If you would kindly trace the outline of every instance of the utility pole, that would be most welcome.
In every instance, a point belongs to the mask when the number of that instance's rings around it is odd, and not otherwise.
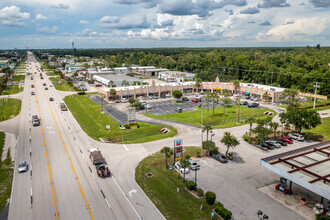
[[[203,102],[201,102],[201,156],[203,156],[203,151],[202,147],[203,139],[203,111],[202,106],[203,108]]]
[[[320,88],[319,83],[320,82],[315,82],[314,86],[315,90],[315,91],[314,101],[313,110],[315,110],[316,101],[317,89]]]

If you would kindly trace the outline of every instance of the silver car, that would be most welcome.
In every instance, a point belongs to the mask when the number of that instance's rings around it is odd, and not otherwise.
[[[291,133],[287,136],[289,137],[296,140],[300,141],[304,141],[304,136],[300,134],[296,133]]]
[[[28,171],[28,163],[27,165],[26,161],[21,161],[20,163],[19,161],[18,167],[18,171],[19,173]]]
[[[189,160],[190,166],[191,169],[194,170],[199,170],[200,169],[200,165],[199,165],[193,160]]]

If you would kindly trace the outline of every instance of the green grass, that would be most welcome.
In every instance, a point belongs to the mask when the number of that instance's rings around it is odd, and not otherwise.
[[[7,156],[5,160],[3,161],[2,162],[1,157],[3,150],[5,138],[5,134],[2,132],[0,132],[0,212],[2,211],[7,204],[8,199],[10,198],[12,182],[13,174],[13,164],[11,160],[10,153],[10,151],[7,152]]]
[[[23,91],[24,88],[23,87],[19,87],[19,85],[12,85],[7,88],[3,90],[1,95],[9,95],[16,94]]]
[[[55,82],[64,81],[59,77],[49,77],[49,80],[53,82]]]
[[[330,103],[330,100],[317,99],[316,106],[315,110],[318,111],[323,110],[330,109],[330,105],[324,106],[320,106],[328,103]],[[302,108],[306,108],[311,109],[313,108],[314,100],[315,99],[307,101],[306,101],[300,104],[301,109]],[[286,108],[289,106],[285,104],[283,105],[279,105],[279,107]]]
[[[213,117],[212,112],[212,107],[209,111],[209,115],[207,117],[207,109],[203,109],[203,124],[211,125],[214,128],[226,128],[246,124],[245,120],[253,116],[257,118],[263,118],[268,117],[263,114],[266,110],[267,111],[275,112],[271,110],[263,108],[258,109],[250,108],[243,106],[243,110],[240,124],[237,124],[237,106],[227,106],[225,115],[223,112],[223,107],[219,107],[215,108],[215,113]],[[157,116],[148,112],[146,115],[147,116],[160,119],[175,121],[189,124],[197,126],[200,126],[201,120],[201,111],[199,107],[197,110],[188,112],[169,114],[161,115]]]
[[[140,143],[162,139],[175,136],[177,134],[177,130],[171,127],[167,127],[172,131],[167,134],[163,134],[159,132],[160,129],[167,126],[144,123],[139,122],[140,128],[136,129],[129,129],[123,130],[119,129],[119,125],[116,121],[106,114],[102,114],[100,106],[95,103],[89,98],[86,96],[73,95],[72,98],[68,95],[64,100],[68,107],[82,128],[89,136],[98,141],[102,138],[108,139],[112,142],[127,143]],[[111,130],[110,132],[106,130],[106,125],[111,125]],[[124,141],[121,140],[123,135]]]
[[[66,83],[59,84],[55,83],[56,84],[53,84],[56,89],[62,91],[75,91],[73,87],[74,86],[71,86]]]
[[[8,120],[9,119],[18,115],[21,109],[21,100],[17,99],[13,99],[9,98],[11,99],[0,99],[0,121]]]
[[[165,217],[167,219],[179,220],[184,219],[190,220],[191,219],[210,219],[211,215],[212,206],[206,204],[205,197],[200,200],[194,197],[184,189],[185,186],[182,178],[176,170],[170,170],[165,168],[165,156],[159,152],[146,158],[140,162],[136,169],[135,176],[137,182],[151,200]],[[194,151],[201,149],[196,147],[185,147],[185,154],[189,154],[190,156],[194,156],[193,150]],[[144,174],[150,172],[155,176],[151,177],[148,177]],[[173,161],[173,157],[168,159],[169,164]],[[202,203],[204,208],[201,212],[200,207]],[[177,187],[180,189],[178,194]]]
[[[15,75],[15,77],[13,77],[13,81],[18,82],[25,80],[25,75]]]
[[[330,118],[323,118],[322,120],[322,124],[321,124],[315,128],[307,131],[308,130],[304,130],[302,131],[310,135],[311,134],[313,134],[321,137],[319,138],[325,140],[330,140]]]
[[[58,76],[57,72],[56,74],[55,71],[46,71],[46,75],[51,76]]]

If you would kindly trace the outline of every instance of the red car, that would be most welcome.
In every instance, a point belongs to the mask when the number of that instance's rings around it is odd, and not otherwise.
[[[196,99],[192,99],[192,102],[196,103],[200,102]]]
[[[102,85],[101,84],[97,84],[94,86],[98,87],[102,87]]]
[[[279,137],[276,139],[281,140],[288,143],[289,144],[293,144],[293,140],[290,138],[285,136],[283,137]]]

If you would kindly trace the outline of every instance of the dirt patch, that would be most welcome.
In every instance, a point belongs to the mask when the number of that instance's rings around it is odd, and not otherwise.
[[[16,149],[17,141],[15,135],[10,133],[5,133],[5,142],[3,150],[1,157],[1,159],[3,162],[6,158],[8,150],[10,149],[10,152],[12,160],[13,162],[15,159]]]

